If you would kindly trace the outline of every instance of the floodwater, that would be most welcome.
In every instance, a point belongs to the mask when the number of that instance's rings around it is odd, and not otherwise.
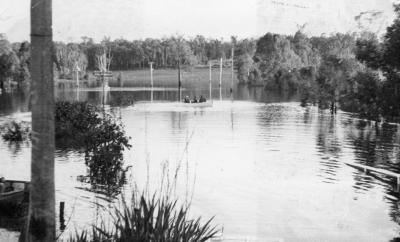
[[[151,195],[155,191],[162,192],[168,187],[173,187],[171,195],[183,202],[191,202],[191,215],[206,218],[215,216],[214,223],[223,229],[223,235],[226,240],[244,241],[250,239],[261,241],[390,241],[400,236],[400,224],[399,191],[393,178],[363,172],[345,164],[351,162],[382,168],[400,173],[400,128],[396,125],[384,125],[377,128],[347,113],[340,112],[335,116],[314,107],[301,107],[295,96],[269,93],[259,88],[242,87],[235,88],[234,99],[229,99],[229,89],[221,91],[223,101],[215,100],[212,107],[202,108],[186,107],[172,101],[177,99],[177,91],[159,90],[153,93],[153,102],[149,102],[152,93],[145,91],[112,91],[104,95],[98,91],[58,89],[56,95],[59,100],[84,100],[98,104],[105,102],[107,107],[123,120],[127,134],[132,137],[132,148],[125,153],[125,165],[132,165],[124,194],[129,197],[133,188]],[[101,211],[109,209],[102,195],[85,190],[86,185],[77,180],[77,176],[86,174],[83,155],[80,151],[58,149],[56,155],[56,200],[66,202],[66,221],[68,228],[65,233],[69,233],[95,221]],[[29,180],[30,142],[10,143],[0,140],[0,173],[10,179]],[[0,123],[15,119],[29,120],[29,95],[18,93],[3,93],[0,97]],[[199,95],[208,92],[203,90],[184,90],[183,95]],[[217,98],[220,92],[214,89],[213,94]],[[0,236],[5,232],[0,229]]]

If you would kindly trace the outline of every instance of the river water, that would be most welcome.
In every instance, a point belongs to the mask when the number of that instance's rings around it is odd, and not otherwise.
[[[172,101],[177,99],[177,91],[158,91],[153,94],[154,102],[149,102],[152,93],[145,91],[112,91],[104,96],[99,91],[58,89],[56,95],[59,100],[84,100],[98,104],[105,100],[106,106],[122,119],[127,133],[131,138],[132,148],[124,154],[126,166],[132,165],[124,194],[129,197],[133,188],[151,194],[155,191],[162,192],[168,187],[173,187],[171,195],[183,202],[191,202],[191,215],[206,218],[215,216],[214,223],[223,229],[223,234],[227,241],[232,240],[243,241],[247,238],[262,241],[389,241],[400,236],[400,225],[399,193],[394,178],[365,173],[344,163],[353,162],[400,172],[400,128],[396,125],[385,125],[376,128],[350,114],[341,112],[334,116],[314,107],[301,107],[295,96],[269,93],[259,88],[238,87],[235,91],[233,100],[229,98],[229,90],[222,91],[222,101],[215,99],[213,107],[201,108],[183,107]],[[102,196],[85,190],[85,184],[78,181],[77,176],[87,174],[82,151],[59,149],[56,154],[56,200],[66,202],[67,234],[95,221],[100,210],[109,209],[107,205],[100,209],[96,204],[105,204]],[[31,142],[11,143],[0,140],[0,173],[10,179],[29,180]],[[25,93],[3,93],[0,97],[0,124],[15,119],[30,121],[29,95]],[[183,95],[200,95],[203,90],[184,90]],[[214,90],[213,95],[218,96],[220,91]]]

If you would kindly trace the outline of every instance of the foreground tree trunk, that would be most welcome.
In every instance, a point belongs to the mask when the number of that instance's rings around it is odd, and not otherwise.
[[[55,196],[54,173],[54,141],[55,137],[54,130],[54,96],[52,48],[53,44],[52,37],[52,0],[31,0],[31,55],[32,99],[32,142],[31,165],[31,183],[29,212],[27,226],[28,232],[25,236],[25,241],[37,241],[46,242],[55,241]]]

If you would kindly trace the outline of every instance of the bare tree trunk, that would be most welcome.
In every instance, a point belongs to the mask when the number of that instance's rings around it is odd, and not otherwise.
[[[53,49],[52,32],[52,0],[31,0],[31,59],[32,93],[32,142],[31,165],[31,183],[29,211],[27,240],[32,241],[51,242],[55,241],[55,200],[54,167],[54,141],[55,137],[54,128],[54,99],[53,66],[52,53]]]

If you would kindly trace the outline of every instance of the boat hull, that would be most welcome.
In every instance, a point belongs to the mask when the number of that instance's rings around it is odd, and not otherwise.
[[[183,102],[181,103],[182,107],[190,107],[197,108],[208,107],[212,107],[213,105],[213,103],[211,102],[194,103],[185,103]]]
[[[18,181],[6,180],[5,183],[5,192],[1,193],[0,194],[0,206],[3,207],[11,205],[17,205],[21,204],[25,201],[28,201],[29,195],[29,182],[22,181]]]

